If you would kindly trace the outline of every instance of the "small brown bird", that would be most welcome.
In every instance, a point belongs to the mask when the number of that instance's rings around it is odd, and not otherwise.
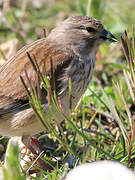
[[[52,56],[53,62],[53,66],[56,83],[56,91],[62,102],[65,112],[68,108],[68,81],[70,77],[72,82],[73,102],[73,108],[75,107],[79,99],[87,88],[91,80],[93,74],[95,61],[95,57],[98,50],[100,44],[106,41],[115,42],[116,38],[108,31],[104,27],[101,22],[93,18],[85,16],[74,16],[70,17],[64,21],[50,33],[48,37],[38,40],[28,45],[27,45],[17,52],[15,56],[11,57],[0,69],[0,134],[4,136],[23,136],[23,141],[26,145],[29,137],[44,130],[42,124],[36,118],[32,110],[29,105],[29,102],[26,91],[20,79],[20,74],[25,80],[24,68],[26,70],[31,81],[35,82],[35,72],[27,56],[27,51],[31,56],[34,55],[42,72],[43,66],[45,69],[46,75],[51,76],[51,70],[50,59]],[[46,114],[50,113],[49,112],[47,104],[44,104],[44,109]],[[62,119],[56,112],[53,117],[57,117],[60,122]],[[46,99],[45,93],[43,93],[42,99]]]

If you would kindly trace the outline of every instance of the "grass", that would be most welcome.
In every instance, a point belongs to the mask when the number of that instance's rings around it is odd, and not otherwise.
[[[59,179],[65,175],[69,170],[78,164],[108,159],[120,162],[132,169],[135,167],[134,162],[135,151],[134,140],[135,133],[134,122],[134,110],[135,96],[134,92],[135,76],[134,70],[135,66],[134,62],[135,50],[134,29],[132,26],[134,14],[133,4],[128,2],[124,2],[121,0],[114,2],[105,0],[101,1],[97,0],[93,0],[88,2],[83,0],[71,2],[67,0],[59,1],[54,3],[43,3],[38,9],[35,5],[31,6],[29,3],[24,6],[19,6],[19,0],[9,9],[6,9],[3,13],[3,22],[1,26],[0,37],[1,42],[17,37],[21,43],[21,46],[34,40],[41,37],[41,31],[45,23],[49,30],[55,26],[54,19],[57,19],[58,22],[70,15],[76,14],[79,15],[84,15],[89,14],[104,22],[105,25],[110,31],[115,33],[120,42],[113,46],[103,45],[98,53],[97,58],[95,75],[89,87],[80,101],[74,112],[72,109],[72,95],[71,82],[69,79],[69,112],[69,116],[65,116],[61,108],[60,103],[57,99],[55,93],[50,91],[50,85],[46,77],[43,77],[39,70],[35,60],[28,54],[29,58],[34,65],[35,70],[37,74],[37,87],[40,87],[39,81],[48,93],[50,116],[45,116],[40,100],[40,88],[37,91],[29,82],[29,87],[26,86],[24,81],[21,77],[21,79],[27,91],[30,102],[30,104],[39,120],[43,125],[48,134],[43,134],[38,137],[43,147],[44,151],[41,158],[53,168],[51,171],[46,171],[41,169],[40,177],[32,179]],[[12,146],[10,143],[8,151],[8,156],[7,160],[8,168],[4,170],[5,179],[14,179],[15,176],[19,179],[27,179],[26,174],[24,176],[20,171],[20,167],[18,157],[18,151],[17,146]],[[64,119],[64,120],[61,124],[50,121],[54,111],[54,106]],[[28,82],[27,70],[25,72]],[[5,146],[2,138],[1,143]],[[87,12],[89,8],[91,12]],[[123,33],[126,28],[128,30]]]

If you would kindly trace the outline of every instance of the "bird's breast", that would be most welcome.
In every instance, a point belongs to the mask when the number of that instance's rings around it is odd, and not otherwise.
[[[87,88],[92,78],[92,77],[94,70],[95,59],[92,57],[93,58],[88,58],[80,60],[78,59],[71,63],[70,68],[68,68],[68,70],[67,74],[64,79],[62,83],[63,83],[63,92],[61,97],[63,102],[66,106],[66,110],[68,107],[69,102],[68,83],[68,79],[71,78],[72,86],[72,106],[74,109],[76,105],[82,95],[83,95]]]
[[[72,84],[73,92],[79,99],[81,97],[86,90],[92,78],[92,77],[94,70],[94,58],[88,58],[86,59],[79,64],[78,64],[76,76],[78,76],[75,78],[79,80],[75,82],[74,80],[73,82],[73,86]]]

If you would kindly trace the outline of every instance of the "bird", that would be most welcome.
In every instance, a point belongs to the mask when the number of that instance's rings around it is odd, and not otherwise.
[[[27,145],[29,137],[40,132],[44,130],[44,128],[41,123],[36,117],[33,110],[29,104],[29,99],[26,91],[20,79],[20,75],[25,81],[26,79],[24,69],[26,69],[29,78],[31,82],[35,83],[35,72],[29,60],[27,53],[35,57],[37,63],[40,69],[40,71],[45,70],[46,76],[49,77],[51,87],[53,90],[52,80],[50,59],[52,59],[55,82],[56,93],[57,97],[60,97],[65,113],[68,114],[68,85],[69,79],[71,79],[72,85],[72,95],[73,97],[72,104],[73,110],[77,103],[86,90],[92,78],[94,70],[96,54],[101,44],[107,41],[110,42],[116,42],[116,37],[112,33],[105,29],[102,23],[98,20],[94,18],[86,16],[70,16],[53,29],[48,36],[41,39],[35,41],[25,46],[21,49],[12,57],[7,60],[4,65],[0,66],[0,134],[8,137],[21,136],[23,143]],[[42,96],[43,106],[45,114],[49,114],[49,109],[46,101],[47,96],[43,88],[42,91]],[[54,115],[60,123],[63,117],[62,118],[57,112]]]

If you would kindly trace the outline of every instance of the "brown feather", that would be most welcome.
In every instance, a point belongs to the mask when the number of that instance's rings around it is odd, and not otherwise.
[[[31,81],[35,81],[35,70],[34,70],[30,61],[26,53],[29,52],[31,56],[35,56],[37,63],[39,66],[41,71],[45,69],[46,75],[51,75],[51,70],[50,57],[52,57],[53,63],[53,67],[56,79],[58,84],[58,78],[61,74],[63,69],[62,66],[67,63],[70,63],[71,57],[66,53],[62,52],[62,50],[61,50],[55,46],[55,49],[53,43],[49,43],[45,38],[36,41],[26,46],[19,51],[18,50],[17,54],[10,59],[1,67],[0,72],[0,108],[8,107],[18,104],[21,104],[19,100],[24,101],[25,99],[26,103],[28,99],[27,94],[20,79],[20,74],[26,82],[26,79],[24,71],[25,68]],[[49,45],[51,44],[52,46]]]

